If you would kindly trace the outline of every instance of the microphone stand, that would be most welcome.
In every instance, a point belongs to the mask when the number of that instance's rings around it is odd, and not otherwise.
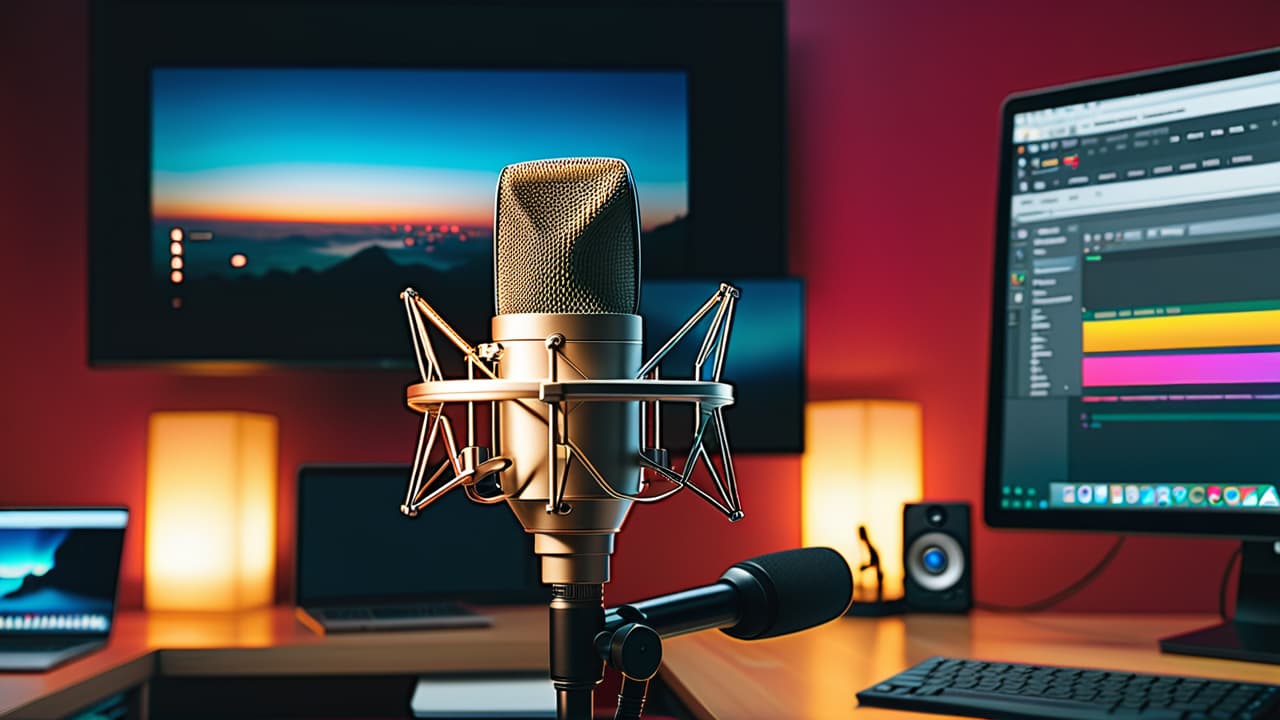
[[[550,675],[557,693],[557,720],[590,720],[594,712],[594,687],[603,680],[604,664],[602,657],[596,650],[596,637],[604,633],[603,585],[598,583],[560,583],[552,585],[552,599],[550,605]]]
[[[638,622],[629,622],[611,632],[605,628],[605,616],[602,602],[603,586],[599,584],[555,584],[552,588],[553,598],[550,605],[551,677],[557,692],[557,720],[588,720],[594,713],[594,687],[602,681],[605,662],[622,674],[623,682],[618,698],[615,720],[641,720],[646,701],[649,681],[657,674],[662,655],[661,637],[653,628]]]

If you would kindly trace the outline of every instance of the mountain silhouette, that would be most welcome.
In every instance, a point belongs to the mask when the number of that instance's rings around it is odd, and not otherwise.
[[[345,277],[375,277],[399,274],[400,266],[393,261],[385,249],[377,245],[371,245],[345,260],[318,274],[327,280],[341,279]],[[421,269],[415,265],[414,270],[416,275]]]
[[[397,262],[425,249],[388,249],[373,244],[323,270],[302,267],[291,270],[276,268],[263,275],[192,277],[181,288],[181,310],[165,314],[164,331],[175,347],[211,348],[200,356],[312,362],[322,358],[337,365],[371,358],[413,365],[413,347],[398,293],[408,286],[416,289],[460,333],[473,343],[486,341],[490,333],[490,319],[494,312],[492,259],[486,252],[469,255],[462,263],[442,271],[420,262]],[[686,272],[693,258],[689,242],[689,217],[684,217],[642,233],[642,266],[646,277],[678,276]],[[460,356],[445,344],[436,345],[447,372],[462,372]]]

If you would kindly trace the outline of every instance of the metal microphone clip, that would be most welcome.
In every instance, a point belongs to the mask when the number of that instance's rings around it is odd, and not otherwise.
[[[550,334],[545,340],[549,372],[545,381],[500,380],[496,370],[504,352],[501,343],[468,344],[412,287],[401,292],[422,382],[408,386],[408,406],[424,414],[411,480],[402,512],[412,516],[450,490],[462,485],[473,500],[493,504],[520,491],[506,492],[496,483],[484,483],[512,467],[512,459],[498,454],[501,403],[512,402],[547,426],[550,485],[546,512],[564,514],[565,472],[570,463],[579,462],[607,495],[616,499],[652,504],[687,488],[734,522],[743,517],[723,410],[734,401],[732,387],[722,381],[725,359],[740,290],[723,283],[629,380],[587,378],[563,352],[564,335]],[[568,420],[572,407],[587,402],[638,402],[641,408],[639,464],[673,485],[662,492],[645,494],[623,491],[605,478],[568,433]],[[695,411],[691,447],[683,467],[678,471],[670,461],[670,452],[661,446],[662,404],[676,402],[691,403]],[[664,380],[659,372],[662,361],[714,309],[715,314],[693,363],[693,380]],[[427,330],[429,321],[465,356],[467,380],[445,380]],[[464,402],[467,410],[467,444],[459,450],[450,418],[443,412],[449,402]],[[477,445],[476,402],[489,402],[491,423],[489,445]],[[718,497],[692,482],[693,471],[701,464],[713,480]],[[426,472],[437,441],[445,445],[445,458],[428,478]],[[707,447],[708,431],[712,431],[721,466],[717,468]],[[579,379],[561,380],[561,366],[577,372]],[[539,404],[546,409],[546,418],[538,410]],[[454,475],[440,482],[450,469]]]

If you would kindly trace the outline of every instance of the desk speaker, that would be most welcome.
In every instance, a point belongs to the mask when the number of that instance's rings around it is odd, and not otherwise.
[[[913,503],[904,506],[904,595],[908,611],[939,612],[967,612],[972,606],[972,568],[970,510],[968,503]]]

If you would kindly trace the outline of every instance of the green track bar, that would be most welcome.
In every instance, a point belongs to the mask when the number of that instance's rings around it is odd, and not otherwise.
[[[1099,312],[1106,313],[1117,313],[1124,311],[1129,313],[1123,316],[1109,317],[1103,319],[1129,319],[1133,317],[1133,313],[1139,311],[1152,311],[1137,317],[1143,317],[1216,313],[1262,311],[1280,309],[1280,299],[1268,299],[1264,300],[1177,305],[1104,309],[1083,312],[1083,320],[1094,320]]]

